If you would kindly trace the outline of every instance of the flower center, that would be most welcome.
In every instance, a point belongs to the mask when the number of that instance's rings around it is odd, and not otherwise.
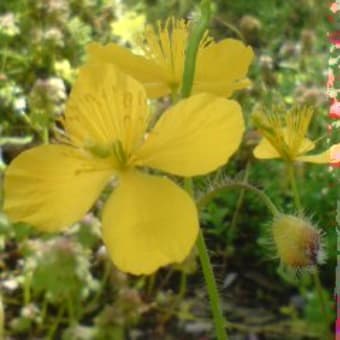
[[[114,155],[118,161],[119,165],[119,167],[124,168],[127,166],[128,161],[128,157],[123,148],[122,142],[119,140],[118,140],[113,143],[113,151]]]
[[[306,107],[301,108],[294,108],[283,114],[276,112],[268,114],[265,114],[261,112],[256,112],[253,116],[254,125],[259,129],[264,137],[268,140],[281,156],[283,158],[290,161],[295,159],[299,155],[307,151],[302,149],[303,144],[313,113],[313,109]]]
[[[117,168],[123,169],[127,167],[128,165],[129,158],[123,147],[123,145],[121,141],[120,140],[116,140],[115,142],[110,145],[104,145],[88,143],[85,147],[85,149],[91,153],[94,156],[98,158],[106,158],[111,157],[114,161],[114,167]]]

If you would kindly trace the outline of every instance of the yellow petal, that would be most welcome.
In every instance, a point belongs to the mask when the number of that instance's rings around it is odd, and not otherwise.
[[[315,143],[311,140],[307,138],[304,138],[301,143],[299,147],[299,154],[301,155],[306,153],[314,149],[315,147]]]
[[[254,54],[250,46],[247,47],[240,41],[233,39],[226,39],[216,43],[210,43],[207,47],[199,49],[197,60],[197,67],[194,82],[193,93],[204,92],[209,92],[224,96],[230,96],[234,90],[240,89],[249,85],[249,81],[245,81],[249,66],[253,58]]]
[[[228,161],[229,157],[237,150],[240,144],[244,129],[244,123],[241,109],[237,102],[208,94],[200,94],[181,101],[164,113],[150,133],[146,141],[136,153],[136,165],[151,167],[182,176],[192,176],[204,174],[214,170]]]
[[[92,43],[87,46],[88,57],[90,63],[110,63],[114,64],[124,72],[128,74],[143,84],[149,98],[156,98],[170,93],[170,89],[168,85],[168,75],[162,68],[151,60],[149,60],[141,56],[136,55],[127,49],[112,43],[104,46],[97,43]]]
[[[75,83],[67,106],[64,123],[65,128],[73,143],[77,145],[86,146],[107,146],[110,150],[113,143],[120,141],[125,152],[129,154],[134,147],[140,142],[146,127],[148,119],[146,96],[143,86],[135,80],[117,69],[113,64],[88,64],[80,69],[79,77]]]
[[[29,150],[22,153],[10,164],[5,173],[4,184],[4,211],[13,222],[22,221],[33,225],[42,230],[51,232],[63,229],[67,227],[83,217],[90,208],[104,187],[113,172],[110,164],[100,159],[96,160],[71,147],[60,145],[44,145]]]
[[[148,175],[136,172],[130,172],[124,174],[120,179],[120,183],[107,202],[103,212],[103,238],[114,263],[120,270],[134,274],[150,274],[160,267],[171,263],[183,261],[189,253],[195,242],[198,231],[198,220],[196,207],[188,194],[169,180],[165,178]]]
[[[188,25],[184,19],[178,19],[174,17],[170,17],[162,24],[159,20],[156,25],[147,25],[144,35],[145,35],[145,44],[143,48],[145,54],[149,60],[151,60],[161,67],[165,72],[169,86],[177,89],[182,81],[185,55],[185,51],[187,44],[189,32]],[[200,43],[204,43],[205,39],[204,40]]]
[[[280,154],[278,152],[266,138],[262,138],[258,145],[255,148],[253,152],[255,157],[259,159],[266,159],[281,158]]]
[[[339,167],[340,165],[340,143],[333,145],[330,149],[330,163],[331,165]]]
[[[326,164],[331,162],[331,148],[319,154],[313,155],[306,155],[297,157],[296,160],[306,162],[321,164]]]

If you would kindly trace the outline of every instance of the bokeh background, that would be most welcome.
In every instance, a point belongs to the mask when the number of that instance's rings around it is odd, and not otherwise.
[[[63,234],[48,235],[40,234],[27,224],[11,224],[0,209],[0,289],[5,318],[4,326],[6,339],[113,339],[213,339],[212,323],[203,278],[194,252],[185,263],[163,269],[149,277],[132,277],[117,271],[110,262],[101,241],[99,215],[105,196],[103,192],[103,198],[82,221]],[[199,1],[177,0],[110,1],[101,0],[1,0],[0,5],[0,186],[6,166],[17,154],[48,139],[52,142],[78,67],[86,60],[85,47],[90,41],[107,42],[114,41],[132,48],[135,36],[142,33],[145,24],[164,19],[171,15],[196,19]],[[249,74],[253,85],[234,96],[242,105],[248,128],[241,148],[225,169],[220,170],[219,175],[248,181],[265,191],[278,206],[287,213],[295,212],[283,162],[277,161],[258,161],[253,158],[252,150],[260,138],[251,124],[250,114],[261,105],[273,110],[278,105],[309,104],[316,109],[309,135],[319,140],[318,149],[323,150],[336,136],[328,130],[329,101],[326,94],[327,71],[330,45],[326,37],[332,26],[327,19],[330,14],[327,1],[309,0],[263,0],[259,1],[239,0],[214,1],[216,10],[208,29],[216,40],[231,37],[242,40],[253,47],[256,55]],[[323,339],[323,314],[310,276],[305,273],[289,275],[280,267],[270,235],[271,215],[253,194],[237,191],[228,191],[221,195],[203,211],[202,219],[232,339]],[[324,231],[327,261],[319,268],[330,319],[334,318],[333,295],[335,284],[336,248],[336,201],[339,197],[339,171],[325,165],[297,164],[298,178],[305,214]],[[197,185],[205,188],[207,179],[198,178]],[[164,100],[153,105],[163,107],[169,104]]]

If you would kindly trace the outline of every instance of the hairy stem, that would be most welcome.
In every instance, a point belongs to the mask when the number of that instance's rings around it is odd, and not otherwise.
[[[206,285],[214,321],[215,330],[216,334],[218,340],[224,340],[228,339],[226,328],[226,323],[224,318],[219,296],[216,282],[205,241],[202,230],[200,229],[197,241],[196,242],[196,246],[198,250],[201,265]],[[192,179],[188,178],[185,181],[185,188],[188,193],[193,197],[193,184]]]
[[[332,339],[329,328],[330,322],[323,293],[323,289],[320,278],[318,269],[314,271],[312,276],[314,283],[315,288],[317,293],[321,311],[324,319],[324,324],[327,338]],[[294,198],[295,206],[299,213],[302,214],[302,207],[301,200],[297,184],[294,168],[294,163],[288,163],[288,174]]]
[[[184,98],[190,96],[192,90],[196,64],[196,58],[200,43],[206,31],[211,15],[211,4],[209,0],[202,0],[201,5],[201,17],[194,28],[187,46],[185,58],[181,92],[181,97]],[[228,339],[223,315],[215,279],[202,231],[200,229],[197,244],[201,264],[206,284],[214,321],[216,335],[218,340],[224,340]],[[193,184],[192,179],[188,178],[185,181],[185,190],[193,197]]]
[[[251,185],[247,183],[241,182],[231,182],[222,185],[217,188],[212,190],[207,193],[197,201],[197,204],[200,209],[204,208],[213,198],[226,190],[230,189],[239,188],[254,192],[263,202],[272,213],[275,216],[281,213],[279,211],[277,208],[273,203],[269,197],[262,191]]]
[[[204,238],[202,230],[200,230],[196,244],[199,254],[200,261],[206,284],[210,302],[210,304],[214,320],[216,335],[218,340],[225,340],[228,338],[226,330],[226,324],[221,305],[217,287],[208,252]]]
[[[239,194],[235,209],[233,215],[230,226],[228,229],[228,236],[229,234],[228,240],[231,241],[234,239],[237,222],[239,214],[240,211],[243,203],[245,191],[247,189],[242,188]],[[247,162],[243,181],[245,183],[247,183],[248,178],[249,174],[250,163],[249,161]],[[227,246],[228,246],[230,242],[227,242]]]
[[[301,200],[300,196],[296,180],[294,168],[294,164],[292,163],[290,163],[286,166],[288,166],[288,174],[291,185],[292,190],[295,204],[296,208],[297,209],[300,214],[302,210],[302,208]]]

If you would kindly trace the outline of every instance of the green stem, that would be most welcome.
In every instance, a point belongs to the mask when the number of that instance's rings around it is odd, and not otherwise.
[[[1,73],[5,73],[6,64],[8,55],[8,45],[7,43],[5,47],[4,45],[3,51],[1,65]]]
[[[317,293],[320,306],[322,315],[323,315],[324,319],[325,330],[327,335],[329,339],[332,339],[329,329],[330,322],[323,293],[323,289],[320,278],[318,270],[316,269],[312,276],[313,276],[314,285]],[[302,211],[302,206],[299,192],[297,184],[296,179],[294,168],[294,163],[288,163],[288,173],[291,184],[293,194],[296,208],[300,214]]]
[[[318,274],[318,270],[315,270],[313,273],[315,284],[319,298],[320,302],[322,302],[321,305],[322,312],[325,317],[326,320],[328,325],[330,325],[330,321],[328,317],[328,312],[326,306],[326,302],[324,298],[323,289],[321,282],[320,277]]]
[[[155,273],[153,274],[148,278],[147,289],[147,296],[150,297],[151,297],[155,284],[156,275]]]
[[[44,127],[41,134],[41,137],[44,144],[48,144],[49,142],[49,132],[48,128]]]
[[[68,313],[69,323],[71,325],[72,325],[76,324],[76,320],[77,320],[76,316],[76,312],[74,306],[71,296],[68,296],[66,300]]]
[[[44,325],[45,320],[47,312],[48,306],[48,301],[46,297],[46,296],[45,294],[44,299],[42,304],[41,315],[40,313],[41,317],[40,315],[41,320],[41,324]]]
[[[213,316],[214,323],[216,335],[218,340],[224,340],[229,339],[226,330],[226,322],[225,322],[219,296],[216,282],[212,268],[206,245],[203,234],[201,228],[196,243],[199,254],[200,261],[208,293],[211,308]],[[192,179],[186,177],[184,187],[189,194],[193,197],[193,184]]]
[[[272,213],[275,216],[280,214],[279,210],[276,207],[271,200],[265,193],[253,186],[247,183],[241,182],[232,182],[221,185],[217,188],[212,190],[207,193],[197,201],[197,204],[200,209],[204,208],[214,197],[218,195],[225,190],[228,189],[240,188],[251,191],[257,194],[259,198],[261,198],[267,207]]]
[[[184,98],[190,96],[193,85],[194,78],[196,65],[196,56],[202,39],[206,31],[211,15],[211,4],[209,0],[202,0],[201,5],[201,15],[199,21],[191,34],[189,42],[187,46],[186,51],[183,76],[182,81],[181,96]]]
[[[181,272],[180,281],[180,285],[178,295],[178,299],[179,301],[185,296],[187,287],[187,274],[183,271]]]
[[[320,278],[318,270],[313,271],[313,278],[315,287],[317,292],[318,298],[320,305],[321,311],[323,315],[324,319],[325,330],[327,335],[327,338],[330,340],[333,338],[330,331],[329,327],[331,323],[331,321],[329,318],[329,314],[326,306],[326,302],[324,296],[323,289]]]
[[[296,208],[300,214],[302,211],[302,207],[301,200],[297,184],[295,174],[294,168],[294,164],[293,163],[289,163],[287,164],[288,168],[288,173],[289,179],[291,183],[292,190],[295,204]]]
[[[226,331],[226,325],[221,305],[217,287],[208,252],[202,231],[200,229],[196,244],[199,254],[200,261],[204,276],[206,284],[213,316],[214,320],[216,335],[218,340],[225,340],[229,338]]]
[[[200,43],[206,31],[211,15],[211,4],[209,0],[202,0],[201,5],[201,16],[192,33],[186,49],[186,54],[184,64],[184,68],[182,81],[181,96],[183,98],[190,96],[192,90],[196,64],[196,58]],[[197,246],[199,253],[200,260],[207,288],[212,311],[215,327],[216,335],[218,340],[225,340],[228,338],[221,306],[216,283],[205,242],[203,236],[202,231],[200,230],[197,242]],[[185,187],[188,193],[193,197],[193,185],[192,180],[188,178],[185,181]]]
[[[30,272],[29,271],[26,275],[24,282],[23,293],[24,301],[24,305],[26,306],[30,304],[31,300],[31,287],[32,273]]]
[[[53,318],[52,323],[48,331],[47,338],[49,340],[50,340],[54,339],[54,335],[58,327],[62,317],[65,310],[65,307],[63,306],[61,306],[58,311],[57,316]]]
[[[228,246],[230,242],[234,239],[237,221],[238,219],[239,213],[241,209],[244,197],[245,191],[247,189],[242,188],[239,195],[234,212],[231,222],[230,226],[228,229],[228,236],[229,234],[228,241],[229,241],[227,245]],[[246,166],[245,173],[243,180],[244,183],[247,183],[248,178],[249,174],[250,162],[247,162]]]

